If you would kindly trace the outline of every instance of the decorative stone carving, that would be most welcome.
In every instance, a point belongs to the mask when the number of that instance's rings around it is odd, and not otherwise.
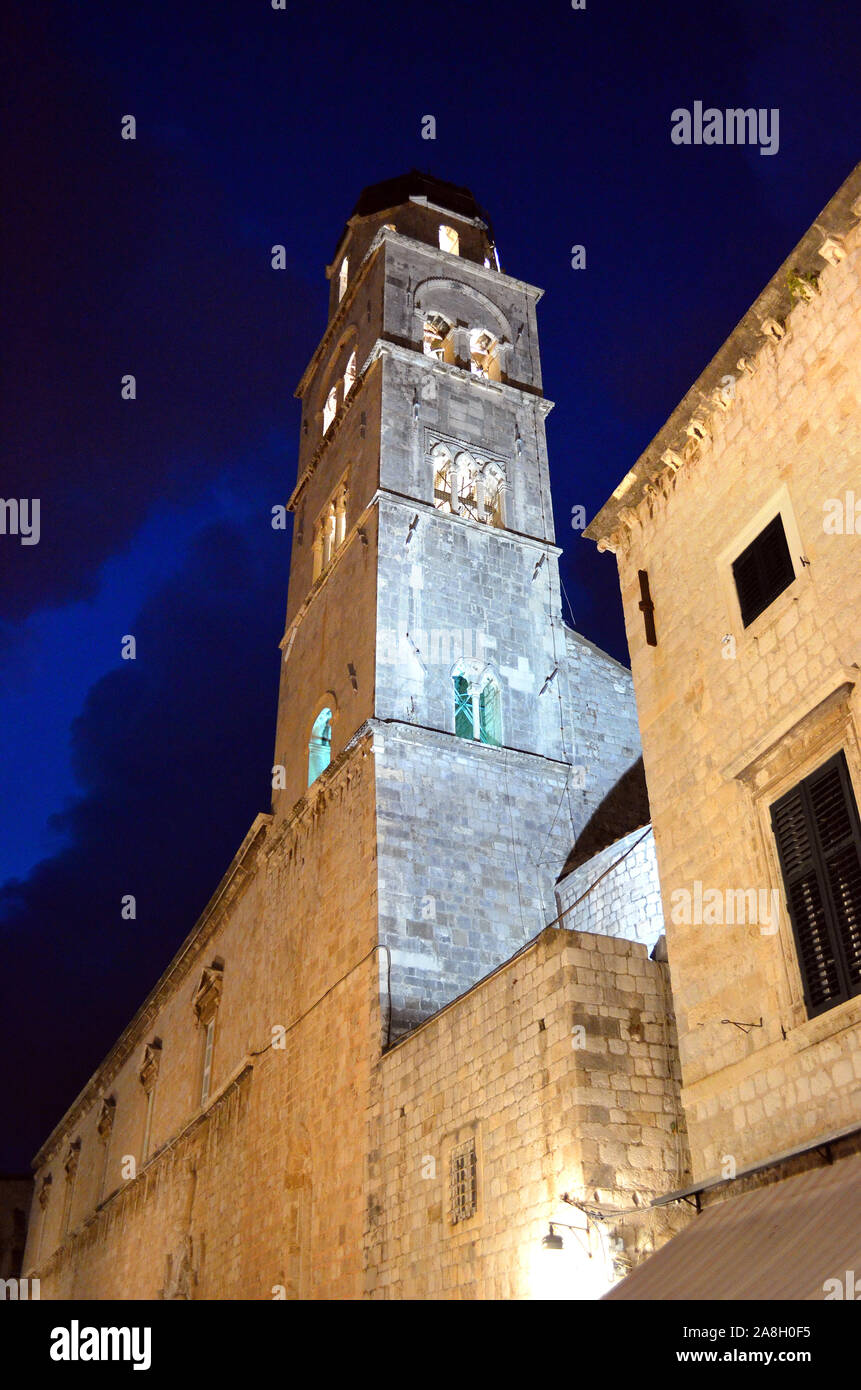
[[[70,1182],[74,1180],[77,1170],[80,1156],[81,1144],[80,1138],[70,1143],[64,1163],[64,1168],[67,1178]]]
[[[204,1026],[211,1020],[217,1010],[221,994],[223,981],[223,968],[216,966],[203,969],[193,1001],[193,1008],[199,1023]]]
[[[819,250],[819,255],[829,263],[836,266],[845,258],[846,254],[845,245],[840,237],[832,236],[827,236]]]
[[[161,1046],[160,1042],[156,1041],[145,1046],[143,1060],[139,1074],[139,1078],[144,1090],[148,1093],[154,1088],[160,1066]]]
[[[180,1242],[174,1253],[166,1256],[165,1278],[160,1297],[166,1301],[190,1301],[197,1276],[193,1261],[193,1244],[191,1235],[187,1234]]]
[[[106,1143],[111,1135],[114,1123],[116,1108],[116,1100],[112,1097],[104,1099],[97,1125],[97,1130],[101,1139]]]

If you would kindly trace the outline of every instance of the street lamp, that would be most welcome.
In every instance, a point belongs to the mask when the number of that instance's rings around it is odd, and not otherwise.
[[[579,1229],[567,1224],[553,1221],[549,1223],[549,1232],[542,1238],[542,1245],[545,1250],[552,1251],[562,1251],[564,1247],[563,1237],[556,1232],[556,1228],[574,1231],[579,1235]],[[588,1258],[592,1258],[591,1250],[587,1250]]]

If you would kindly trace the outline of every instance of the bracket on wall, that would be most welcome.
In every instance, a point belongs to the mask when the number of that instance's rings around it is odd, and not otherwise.
[[[638,570],[638,576],[641,596],[638,606],[644,616],[644,624],[647,644],[651,646],[657,646],[657,640],[654,619],[654,604],[650,594],[648,572],[644,570]]]

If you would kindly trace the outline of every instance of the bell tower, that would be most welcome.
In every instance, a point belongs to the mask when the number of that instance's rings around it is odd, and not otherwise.
[[[536,317],[540,290],[501,271],[489,221],[468,191],[415,172],[364,190],[341,236],[330,267],[329,324],[296,392],[303,403],[298,478],[290,503],[294,528],[275,759],[285,770],[272,798],[276,818],[324,789],[332,766],[358,756],[373,757],[376,815],[377,915],[382,1009],[395,1034],[439,1008],[507,958],[556,915],[554,885],[576,834],[638,750],[636,728],[600,761],[599,709],[583,681],[594,666],[630,701],[627,673],[563,624],[544,424],[551,404],[543,397]],[[344,844],[338,860],[347,881],[356,844]]]

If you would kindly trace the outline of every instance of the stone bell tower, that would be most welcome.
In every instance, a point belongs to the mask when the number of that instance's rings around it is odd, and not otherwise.
[[[439,1008],[504,960],[555,916],[554,884],[576,835],[639,750],[628,673],[562,622],[547,459],[536,307],[542,291],[501,271],[490,226],[469,191],[415,172],[364,190],[338,242],[331,266],[328,326],[296,392],[303,404],[298,480],[289,504],[295,519],[275,760],[285,771],[272,799],[275,816],[289,816],[299,799],[321,794],[334,766],[359,756],[373,758],[378,930],[381,1004],[395,1034]],[[352,855],[369,850],[356,839],[340,847],[338,872],[348,882]],[[598,725],[608,697],[618,705],[606,735]]]

